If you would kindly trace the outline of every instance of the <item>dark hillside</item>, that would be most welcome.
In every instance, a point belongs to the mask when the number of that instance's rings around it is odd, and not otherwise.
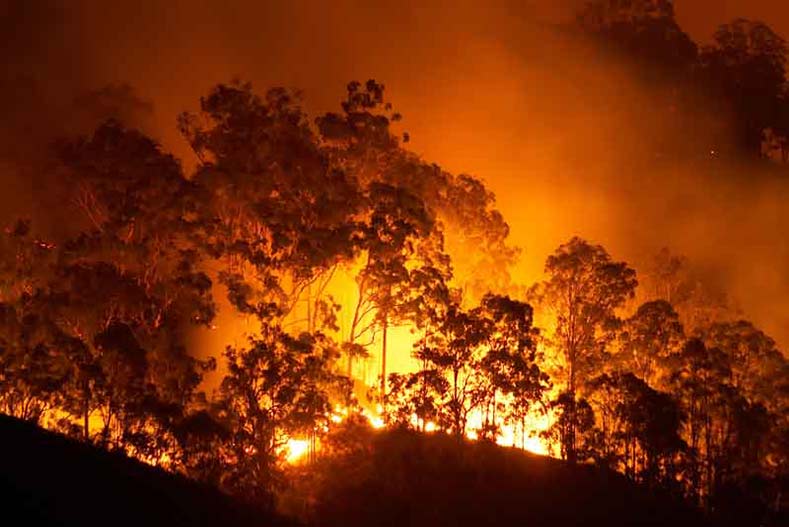
[[[312,521],[321,526],[497,526],[544,525],[554,527],[582,525],[646,525],[679,527],[705,525],[700,514],[665,496],[660,496],[634,485],[619,474],[589,466],[570,466],[561,461],[490,444],[474,443],[457,444],[453,438],[442,435],[423,436],[415,433],[395,431],[373,435],[367,444],[329,460],[317,471],[321,476],[304,484],[312,489],[315,506]]]
[[[293,491],[282,500],[289,513],[302,513],[314,527],[541,526],[559,527],[580,525],[697,527],[706,525],[700,513],[665,495],[636,486],[619,474],[585,465],[571,466],[561,461],[484,443],[466,442],[459,445],[453,437],[401,431],[377,432],[355,430],[339,444],[326,444],[330,453],[315,464],[294,468]],[[259,527],[296,525],[282,517],[246,506],[211,488],[115,454],[108,453],[11,418],[0,416],[0,433],[3,448],[0,457],[0,502],[5,518],[15,518],[13,525],[174,527],[183,526]]]
[[[0,454],[0,497],[5,525],[33,526],[38,525],[76,526],[195,527],[211,526],[234,527],[286,525],[270,515],[240,505],[220,492],[127,458],[84,445],[17,420],[0,415],[0,435],[2,447]]]

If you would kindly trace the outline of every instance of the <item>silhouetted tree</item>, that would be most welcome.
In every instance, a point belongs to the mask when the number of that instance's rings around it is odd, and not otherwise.
[[[548,317],[545,337],[534,326],[532,305],[503,295],[516,252],[507,242],[509,229],[484,183],[470,175],[453,175],[407,151],[396,129],[400,117],[384,99],[384,86],[372,80],[349,83],[341,111],[310,121],[296,92],[276,88],[259,97],[248,84],[219,85],[201,100],[200,113],[181,115],[178,126],[200,161],[189,178],[177,160],[144,134],[110,120],[88,136],[59,142],[54,169],[65,183],[55,190],[74,218],[49,240],[27,221],[17,221],[0,235],[0,411],[214,484],[254,502],[269,503],[282,482],[286,442],[292,438],[316,439],[334,428],[324,445],[363,465],[374,433],[351,396],[352,358],[366,354],[380,332],[383,351],[380,391],[387,423],[424,431],[435,428],[461,439],[471,432],[486,440],[497,440],[504,425],[524,431],[534,411],[550,412],[556,421],[543,436],[560,445],[562,458],[593,460],[622,471],[632,479],[686,494],[736,518],[779,506],[789,467],[789,363],[771,338],[747,320],[732,321],[726,291],[698,267],[663,250],[647,273],[644,303],[620,319],[637,286],[634,269],[613,260],[604,248],[575,237],[546,260],[546,280],[531,290]],[[670,78],[668,92],[681,94],[695,64],[696,80],[720,86],[716,98],[735,112],[740,145],[753,154],[768,127],[779,141],[786,133],[785,43],[764,25],[741,21],[722,27],[698,60],[695,47],[675,23],[672,2],[660,0],[592,2],[582,18],[585,29]],[[228,347],[224,354],[225,375],[213,399],[198,391],[205,372],[216,367],[215,359],[197,360],[186,336],[193,326],[211,326],[218,283],[236,314],[255,317],[255,331],[246,345]],[[386,375],[387,329],[406,324],[413,328],[418,372]],[[338,305],[328,291],[338,269],[353,275],[358,289],[349,334],[339,335]],[[553,352],[561,365],[553,379],[562,391],[547,404],[542,401],[551,385],[544,351]],[[336,402],[347,403],[347,423],[334,426]],[[347,376],[338,362],[343,352],[348,360]],[[471,431],[470,417],[481,417],[480,427]],[[389,468],[401,458],[379,460]]]
[[[731,384],[750,400],[766,404],[779,413],[788,409],[779,405],[786,404],[786,392],[780,393],[781,389],[786,389],[788,380],[783,376],[786,372],[786,360],[776,346],[775,341],[748,321],[741,320],[733,322],[719,322],[712,325],[703,332],[705,343],[709,346],[720,349],[726,356],[731,365]]]
[[[538,333],[532,325],[532,308],[529,304],[512,299],[506,296],[487,294],[482,300],[480,307],[481,315],[489,320],[490,330],[479,365],[483,375],[479,388],[484,410],[484,424],[493,439],[498,435],[499,426],[496,421],[497,415],[501,415],[501,421],[515,425],[519,424],[524,425],[524,420],[534,405],[541,402],[543,394],[549,385],[548,376],[537,366],[537,353],[535,337]]]
[[[271,326],[260,337],[251,339],[248,347],[240,349],[228,347],[225,356],[228,373],[222,381],[219,404],[220,420],[225,423],[231,433],[221,452],[225,464],[222,485],[229,490],[255,502],[269,502],[271,493],[279,482],[278,466],[283,456],[283,448],[287,439],[293,437],[309,437],[317,428],[328,420],[330,408],[329,391],[337,380],[330,367],[338,352],[331,342],[319,334],[304,334],[295,338]]]
[[[677,313],[686,333],[690,335],[697,334],[715,322],[729,318],[734,314],[735,310],[724,286],[715,274],[682,256],[674,254],[668,248],[662,248],[650,261],[645,272],[639,275],[648,300],[667,300]]]
[[[440,324],[428,337],[425,343],[417,350],[417,357],[425,363],[439,371],[449,379],[449,387],[446,405],[446,422],[441,425],[459,438],[466,434],[468,415],[481,404],[480,394],[476,389],[480,374],[477,368],[480,355],[480,347],[489,336],[490,326],[487,320],[482,317],[478,310],[464,311],[455,303],[450,306]]]
[[[68,366],[53,346],[48,326],[33,307],[35,303],[30,298],[23,298],[14,303],[0,303],[0,408],[3,413],[25,420],[39,423],[48,411],[60,404],[62,388],[66,381]]]
[[[509,283],[509,270],[518,252],[507,244],[509,228],[500,212],[496,210],[494,196],[480,180],[468,175],[454,176],[434,164],[427,163],[402,147],[408,138],[407,132],[402,134],[402,140],[394,134],[392,127],[402,118],[384,98],[384,85],[369,79],[364,85],[356,81],[349,83],[341,113],[330,112],[316,119],[322,140],[332,165],[355,175],[365,187],[374,181],[402,189],[419,198],[443,224],[448,252],[453,253],[453,267],[455,278],[465,291],[465,298],[471,303],[478,302],[484,294],[491,290],[501,292]],[[464,250],[469,246],[477,247],[475,251]]]
[[[407,321],[417,325],[427,316],[424,312],[430,299],[436,296],[446,297],[449,276],[448,259],[443,252],[440,232],[435,232],[435,219],[420,199],[406,190],[374,182],[369,189],[369,218],[360,226],[360,245],[364,262],[356,277],[358,293],[351,323],[348,344],[367,346],[373,343],[374,329],[381,328],[382,355],[381,396],[385,395],[387,329],[390,325]],[[349,353],[349,377],[352,357]]]
[[[205,369],[213,367],[211,361],[203,363],[192,358],[186,350],[185,332],[190,324],[209,325],[216,311],[211,294],[212,281],[199,269],[197,253],[191,247],[187,228],[189,208],[187,199],[192,189],[176,159],[162,152],[156,142],[111,120],[101,126],[90,136],[60,144],[59,156],[71,189],[66,197],[75,207],[83,221],[74,222],[78,230],[60,243],[53,278],[42,291],[41,305],[46,305],[63,339],[76,339],[82,343],[65,348],[73,350],[69,411],[81,416],[82,436],[90,437],[89,420],[95,410],[104,421],[97,439],[157,460],[175,444],[170,433],[165,433],[188,409]]]
[[[192,236],[198,248],[210,258],[222,262],[218,279],[227,286],[231,303],[241,312],[254,315],[262,320],[281,319],[291,313],[307,288],[341,261],[355,254],[356,215],[360,212],[361,198],[359,188],[353,176],[330,166],[307,122],[296,95],[281,89],[271,89],[263,99],[256,95],[248,84],[218,85],[201,103],[201,114],[181,114],[178,125],[201,162],[195,176],[189,217]]]
[[[577,237],[558,248],[556,252],[547,259],[546,266],[547,280],[539,286],[538,293],[541,302],[555,317],[555,326],[552,337],[556,349],[564,357],[564,392],[567,397],[575,397],[579,384],[589,379],[603,358],[605,347],[612,337],[611,331],[616,321],[615,310],[623,305],[626,300],[633,297],[637,283],[634,270],[628,267],[626,263],[613,261],[603,247],[591,244]],[[567,433],[561,436],[569,443],[562,447],[571,461],[575,456],[575,419],[569,416],[567,420]],[[575,406],[562,403],[562,407],[571,412]]]
[[[730,366],[727,382],[728,390],[726,419],[728,423],[726,433],[722,439],[721,465],[716,482],[716,488],[721,485],[735,485],[757,475],[776,480],[786,477],[789,460],[789,452],[785,441],[778,438],[788,430],[787,419],[789,412],[789,362],[776,347],[775,342],[750,322],[741,320],[714,324],[703,333],[706,344],[721,350]]]
[[[579,16],[579,22],[584,30],[594,35],[612,50],[639,62],[648,80],[666,82],[686,77],[695,61],[697,52],[696,44],[692,40],[680,27],[676,21],[672,0],[595,0],[587,3]]]
[[[676,455],[683,451],[685,446],[680,436],[683,418],[681,407],[669,394],[653,390],[642,380],[630,373],[612,375],[604,374],[590,382],[592,404],[597,407],[596,415],[601,416],[603,448],[602,457],[609,464],[621,463],[625,474],[634,479],[644,481],[652,485],[662,483],[671,485],[678,473],[673,462]]]
[[[480,411],[483,417],[482,428],[476,431],[479,437],[493,440],[498,436],[501,423],[521,424],[531,407],[542,400],[543,393],[549,386],[547,375],[537,366],[536,331],[532,325],[532,308],[528,304],[503,296],[487,294],[477,308],[465,312],[455,303],[451,305],[434,330],[415,346],[415,357],[422,362],[422,369],[415,374],[393,377],[396,385],[392,388],[398,404],[398,420],[408,423],[414,414],[422,423],[426,420],[418,411],[436,418],[437,424],[458,436],[466,434],[469,415],[474,411]]]
[[[449,418],[446,414],[448,406],[448,396],[450,384],[443,372],[434,367],[427,367],[423,366],[419,371],[409,374],[390,373],[387,391],[387,405],[385,409],[388,422],[402,426],[415,428],[424,432],[429,422],[438,427],[448,422]]]
[[[703,49],[700,58],[703,75],[710,88],[717,91],[723,99],[722,109],[730,111],[736,122],[735,129],[737,146],[752,156],[761,156],[765,129],[771,128],[775,131],[784,130],[786,124],[776,120],[782,115],[785,103],[787,47],[786,42],[764,23],[738,19],[717,28],[714,37],[714,44]]]
[[[731,375],[731,363],[727,356],[717,348],[707,348],[701,340],[691,338],[673,359],[675,363],[672,367],[671,381],[682,402],[687,418],[686,440],[696,458],[696,463],[689,475],[691,483],[691,490],[707,501],[714,488],[716,472],[719,468],[720,454],[730,436],[729,409],[733,400],[737,395],[728,382]]]
[[[52,345],[51,325],[40,309],[41,305],[37,300],[38,292],[48,277],[48,267],[51,263],[54,246],[49,243],[36,240],[31,233],[31,225],[29,221],[20,220],[0,234],[0,403],[3,413],[38,423],[47,411],[59,403],[59,393],[67,368]]]
[[[665,368],[668,357],[679,349],[684,339],[683,329],[678,315],[670,304],[662,299],[643,303],[637,310],[635,314],[624,321],[619,338],[620,350],[611,358],[617,367],[630,372],[651,386],[658,386],[658,381]]]
[[[587,400],[567,391],[562,391],[556,398],[549,402],[548,407],[555,417],[554,421],[551,427],[541,433],[542,437],[549,439],[553,444],[558,444],[560,448],[560,455],[562,459],[574,462],[578,459],[588,459],[593,458],[595,445],[589,439],[595,423],[595,417],[593,409]]]

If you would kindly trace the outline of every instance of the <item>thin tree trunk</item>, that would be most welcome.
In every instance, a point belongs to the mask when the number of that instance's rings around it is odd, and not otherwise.
[[[526,427],[525,416],[521,416],[521,448],[525,450],[526,442]]]
[[[577,417],[576,406],[575,375],[575,354],[574,350],[571,354],[571,359],[569,362],[569,390],[571,399],[570,404],[570,410],[568,435],[567,460],[571,463],[575,463],[576,459],[576,421]]]
[[[87,381],[85,381],[84,390],[85,395],[83,411],[83,438],[85,442],[88,442],[90,438],[89,429],[89,417],[90,397],[90,393],[89,389],[87,385]]]
[[[312,311],[311,284],[308,284],[307,289],[307,331],[311,334],[314,330],[313,328]]]
[[[84,409],[83,416],[83,438],[85,442],[88,442],[90,437],[89,432],[89,414],[88,405],[86,404]]]
[[[386,408],[386,367],[387,345],[387,336],[388,322],[385,316],[383,320],[382,337],[382,349],[381,384],[381,399],[384,412]]]

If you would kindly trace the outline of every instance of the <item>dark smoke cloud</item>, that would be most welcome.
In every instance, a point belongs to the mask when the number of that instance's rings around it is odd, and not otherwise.
[[[700,101],[698,116],[675,116],[654,103],[663,88],[637,82],[630,65],[604,56],[565,27],[582,1],[548,2],[539,0],[490,4],[405,2],[278,2],[173,0],[98,2],[11,2],[0,22],[5,53],[12,61],[0,78],[0,111],[11,117],[0,123],[1,155],[6,161],[56,135],[82,130],[105,115],[114,115],[145,129],[188,163],[194,161],[175,128],[175,115],[193,108],[213,84],[237,77],[251,81],[261,90],[274,85],[302,88],[311,113],[335,109],[347,80],[375,78],[386,83],[388,95],[403,114],[415,151],[455,172],[470,172],[485,179],[496,193],[516,243],[525,249],[519,271],[523,283],[539,278],[545,256],[574,233],[604,244],[616,256],[639,264],[664,245],[681,252],[730,289],[746,314],[789,347],[789,255],[786,176],[712,158],[701,148],[697,159],[679,164],[651,157],[667,141],[703,144],[705,136],[721,133]],[[718,1],[676,2],[679,22],[707,32]],[[769,15],[758,2],[727,2],[740,16]]]
[[[0,195],[0,222],[7,223],[19,216],[33,217],[41,228],[51,228],[59,224],[59,218],[68,214],[49,190],[59,183],[51,169],[52,144],[58,139],[88,132],[100,122],[110,117],[119,119],[139,128],[153,130],[150,121],[153,114],[153,103],[140,98],[129,84],[105,84],[95,64],[88,60],[86,35],[88,31],[80,10],[42,0],[11,1],[0,6],[0,44],[4,65],[0,73],[0,172],[4,191]]]

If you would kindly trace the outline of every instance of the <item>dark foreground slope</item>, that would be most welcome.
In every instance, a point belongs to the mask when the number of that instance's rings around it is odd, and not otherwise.
[[[343,453],[321,463],[321,469],[306,471],[303,485],[308,489],[311,523],[327,527],[448,526],[544,526],[557,527],[586,525],[619,526],[651,525],[676,527],[706,525],[700,514],[665,496],[656,495],[636,486],[618,474],[588,466],[570,466],[561,461],[529,454],[519,450],[478,443],[458,444],[453,438],[442,435],[426,436],[404,431],[373,434],[364,444],[342,449]]]
[[[298,512],[316,527],[550,526],[605,525],[703,526],[701,515],[666,497],[650,494],[617,474],[587,466],[569,466],[559,461],[482,443],[458,443],[451,437],[398,431],[375,433],[351,434],[320,462],[294,470],[295,484],[284,501],[290,512]],[[3,519],[16,519],[8,525],[177,527],[181,526],[262,527],[292,523],[242,505],[215,490],[118,455],[114,455],[0,415],[0,503]]]
[[[0,503],[4,525],[84,527],[98,526],[173,527],[180,526],[263,527],[282,524],[270,515],[242,506],[215,490],[118,455],[114,455],[45,431],[34,426],[0,415]]]

